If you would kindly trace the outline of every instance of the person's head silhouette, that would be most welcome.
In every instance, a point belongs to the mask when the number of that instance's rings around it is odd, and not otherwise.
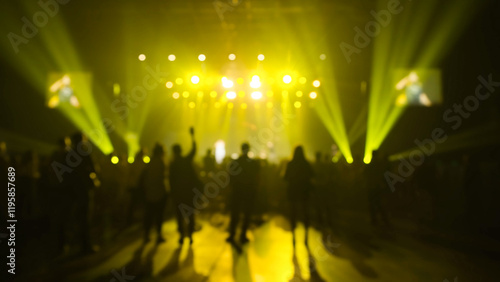
[[[247,143],[243,143],[241,146],[242,155],[247,156],[250,150],[250,145]]]
[[[164,156],[164,148],[160,143],[156,143],[156,144],[153,150],[153,157],[156,158],[160,158]]]
[[[299,146],[296,147],[294,151],[293,160],[298,161],[305,161],[305,157],[303,147],[299,145]]]
[[[179,144],[175,144],[172,146],[172,150],[173,152],[174,158],[178,158],[181,157],[182,151],[182,149],[180,145]]]

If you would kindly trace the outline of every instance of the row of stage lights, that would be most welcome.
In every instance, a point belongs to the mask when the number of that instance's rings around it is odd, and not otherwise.
[[[199,61],[204,62],[206,59],[207,58],[205,54],[199,54],[198,59]],[[232,53],[228,55],[228,58],[231,62],[232,61],[236,60],[236,55]],[[141,61],[145,61],[146,59],[146,55],[144,54],[140,54],[137,58]],[[176,56],[173,54],[171,54],[167,57],[169,61],[174,61],[176,60]],[[258,62],[259,61],[263,61],[265,60],[265,56],[263,54],[259,54],[257,57]],[[319,57],[320,60],[326,60],[326,55],[324,54],[320,54]]]
[[[262,84],[259,75],[254,75],[251,79],[249,86],[254,89],[260,88]],[[224,76],[221,80],[222,87],[228,89],[233,88],[235,84],[234,81]],[[174,85],[174,81],[167,81],[165,85],[169,89],[173,88],[175,84],[182,85],[185,81],[181,78],[177,78]],[[193,85],[197,85],[201,82],[200,76],[194,75],[189,79]],[[292,77],[289,75],[283,75],[282,80],[285,85],[289,85],[292,81]],[[319,80],[315,80],[311,83],[313,87],[318,88],[321,86],[321,82]],[[304,77],[300,77],[297,81],[301,84],[305,84],[308,80]],[[240,77],[235,81],[240,85],[244,83],[244,79]]]
[[[239,92],[231,91],[225,91],[225,97],[229,100],[235,100],[238,96],[242,98],[246,95],[245,91],[237,91]],[[178,99],[182,96],[184,98],[190,98],[190,91],[184,91],[181,95],[179,92],[175,92],[171,95],[174,99]],[[250,97],[254,100],[260,100],[265,96],[259,91],[252,91]],[[308,95],[309,98],[315,100],[318,96],[317,91],[311,91]],[[305,95],[301,90],[295,92],[296,98],[301,98]],[[216,98],[218,94],[216,91],[212,91],[208,94],[212,98]],[[274,96],[274,92],[270,89],[266,94],[267,97],[271,98]],[[282,96],[285,98],[289,96],[289,92],[286,90],[282,91]],[[198,98],[202,98],[204,95],[204,91],[198,91],[197,96]]]
[[[292,106],[298,109],[302,107],[303,103],[303,102],[299,101],[295,101]],[[192,109],[196,108],[196,103],[192,101],[188,103],[188,107]],[[244,110],[248,108],[249,107],[247,103],[240,103],[240,108]],[[274,108],[272,107],[274,106],[273,102],[268,102],[265,104],[268,109]],[[227,104],[227,108],[232,109],[235,107],[234,103],[230,102],[228,103]],[[215,108],[220,108],[222,104],[223,103],[217,102],[215,102],[214,105]],[[261,106],[258,104],[253,104],[254,108],[258,109]],[[286,103],[281,103],[281,107],[284,108],[286,107]],[[310,107],[314,107],[312,103],[309,103]],[[206,107],[208,103],[204,103],[203,106]]]
[[[234,100],[237,96],[244,97],[245,95],[245,91],[238,91],[238,94],[230,89],[234,87],[234,82],[226,77],[222,77],[221,81],[222,87],[228,89],[225,93],[225,97],[229,100]],[[250,88],[256,89],[256,91],[251,92],[250,97],[255,100],[260,100],[263,96],[262,92],[257,90],[257,89],[261,87],[260,76],[254,75],[251,80],[249,84]],[[292,78],[289,74],[282,77],[285,84],[289,84],[292,82]],[[201,79],[195,75],[191,77],[191,82],[195,85],[199,83]],[[309,94],[309,98],[316,99],[318,95],[316,91],[311,91]],[[311,85],[316,88],[319,88],[321,84],[319,80],[314,80]],[[181,97],[181,93],[175,91],[172,95],[173,99],[177,99]],[[166,87],[170,89],[174,87],[174,83],[171,81],[166,82]],[[177,78],[175,82],[178,85],[183,85],[183,78]],[[217,97],[217,91],[210,91],[210,97],[215,98]],[[182,97],[188,98],[190,94],[188,91],[182,92]],[[305,77],[299,78],[299,83],[303,84],[307,81]],[[302,91],[297,91],[296,96],[300,98],[304,95]],[[272,97],[274,92],[270,90],[266,92],[268,97]],[[243,78],[238,78],[237,81],[238,84],[243,84],[244,82]],[[203,91],[198,91],[198,97],[203,97]],[[288,91],[284,90],[282,93],[284,97],[288,95]]]

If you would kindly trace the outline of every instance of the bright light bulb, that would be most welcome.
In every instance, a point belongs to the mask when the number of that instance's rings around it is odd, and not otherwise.
[[[256,92],[252,92],[251,95],[252,99],[257,100],[262,98],[262,93],[258,91],[254,91]]]
[[[231,100],[236,98],[236,92],[232,91],[230,91],[226,93],[226,97]]]

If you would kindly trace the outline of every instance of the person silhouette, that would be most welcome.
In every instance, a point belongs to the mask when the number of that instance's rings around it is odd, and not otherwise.
[[[141,176],[141,185],[144,192],[145,207],[144,220],[144,243],[149,242],[149,233],[152,225],[154,224],[157,232],[157,244],[161,243],[165,241],[161,233],[162,229],[163,217],[164,210],[167,198],[167,193],[165,183],[165,169],[164,157],[165,153],[162,145],[157,143],[154,148],[150,163],[145,168]]]
[[[253,209],[256,196],[259,172],[259,163],[255,160],[250,158],[248,155],[250,148],[249,143],[243,143],[241,146],[241,154],[239,158],[235,160],[233,160],[229,167],[237,168],[238,173],[236,173],[230,177],[231,188],[230,195],[230,204],[231,215],[229,231],[229,236],[226,241],[234,244],[235,242],[234,238],[236,234],[236,229],[240,220],[240,216],[242,215],[243,219],[240,236],[240,243],[244,244],[249,241],[246,235]]]
[[[216,169],[216,161],[212,153],[211,149],[207,149],[205,157],[203,159],[203,168],[206,172],[209,177],[210,177],[215,173]]]
[[[188,155],[184,157],[182,155],[182,147],[178,144],[172,145],[173,159],[170,165],[169,172],[169,181],[174,205],[178,228],[178,231],[180,235],[179,244],[183,243],[186,227],[187,229],[187,234],[191,245],[193,241],[192,235],[194,231],[195,223],[194,213],[184,214],[181,205],[190,205],[193,201],[193,196],[192,189],[200,190],[202,186],[201,182],[198,178],[193,166],[193,160],[195,156],[197,148],[194,136],[194,127],[189,128],[192,141],[192,148]]]
[[[90,175],[96,172],[93,162],[89,154],[81,155],[81,161],[68,176],[68,186],[72,189],[74,216],[74,221],[79,228],[78,237],[84,254],[94,252],[90,240],[90,224],[91,190],[95,188],[94,183]],[[75,152],[81,151],[83,147],[85,151],[90,151],[91,145],[84,134],[77,132],[71,138],[71,149]]]
[[[371,223],[374,226],[378,225],[379,216],[387,227],[391,227],[387,212],[382,202],[383,196],[388,192],[388,188],[385,180],[384,174],[389,168],[389,164],[383,155],[378,151],[376,150],[372,152],[372,161],[368,164],[366,168],[366,172],[368,192],[368,200]]]
[[[305,244],[308,245],[308,231],[309,223],[308,204],[310,195],[313,188],[311,181],[314,175],[313,169],[305,157],[303,147],[301,146],[297,146],[294,151],[293,159],[287,165],[284,178],[288,183],[288,188],[287,192],[289,200],[291,206],[290,213],[291,228],[293,237],[293,245],[295,248],[295,230],[299,211],[303,218],[306,232],[305,233]]]

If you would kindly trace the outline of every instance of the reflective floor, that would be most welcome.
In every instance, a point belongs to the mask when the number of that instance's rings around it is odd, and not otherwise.
[[[324,230],[323,234],[313,227],[309,228],[308,248],[304,243],[305,230],[302,224],[296,230],[296,246],[295,251],[292,242],[292,235],[288,221],[283,216],[269,216],[259,226],[255,226],[247,233],[251,241],[239,250],[225,241],[228,234],[226,230],[229,220],[226,216],[218,214],[198,220],[199,230],[194,236],[194,243],[190,247],[188,239],[179,247],[175,221],[171,219],[163,224],[163,235],[168,241],[159,245],[155,243],[155,236],[148,244],[143,244],[142,237],[137,234],[136,239],[120,247],[108,257],[98,263],[93,263],[91,259],[87,259],[86,264],[65,279],[69,281],[271,281],[496,281],[498,259],[488,258],[480,249],[486,249],[493,253],[499,254],[499,245],[487,240],[471,242],[464,238],[456,238],[452,235],[432,234],[398,222],[392,229],[371,227],[363,218],[353,213],[345,215],[335,230]],[[462,244],[476,244],[478,249],[465,252],[452,243]]]

